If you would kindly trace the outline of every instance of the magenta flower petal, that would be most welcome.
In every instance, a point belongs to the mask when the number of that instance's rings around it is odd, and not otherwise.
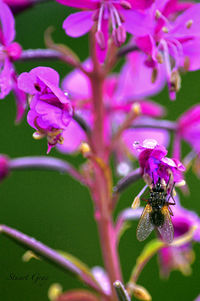
[[[81,71],[79,69],[75,69],[75,70],[69,73],[64,79],[62,85],[62,87],[64,91],[69,93],[71,98],[74,99],[89,99],[91,96],[91,86],[89,78]],[[86,70],[90,70],[92,69],[92,65],[91,60],[88,59],[88,60],[83,63],[84,68],[88,69]],[[78,90],[77,88],[78,86]]]
[[[54,70],[50,68],[43,67],[35,68],[28,73],[24,73],[19,76],[18,81],[18,85],[20,89],[28,93],[32,96],[30,104],[30,110],[27,117],[27,120],[30,125],[37,130],[34,137],[38,138],[47,137],[48,143],[48,148],[47,153],[49,153],[50,149],[58,143],[62,143],[63,141],[62,133],[67,127],[72,118],[72,107],[66,95],[60,90],[58,86],[59,82],[59,77],[58,73]]]
[[[15,34],[15,23],[14,18],[8,6],[0,0],[0,25],[1,23],[0,30],[0,44],[2,41],[2,44],[7,46],[8,45],[14,40]],[[2,34],[3,36],[1,38],[1,31],[2,29]],[[3,37],[3,41],[2,39]]]
[[[26,109],[27,103],[26,95],[23,91],[18,88],[16,80],[15,80],[13,84],[13,91],[15,96],[16,102],[17,111],[16,118],[16,123],[19,123],[23,117]]]
[[[170,137],[168,131],[164,130],[160,130],[148,129],[140,128],[142,129],[129,129],[125,130],[122,136],[122,138],[125,144],[128,148],[130,152],[137,156],[138,153],[136,149],[134,148],[133,147],[133,143],[136,141],[140,143],[141,144],[147,139],[150,137],[155,140],[161,145],[163,145],[167,147],[169,143],[169,139]]]
[[[123,14],[125,18],[124,26],[126,29],[126,31],[136,36],[143,36],[148,34],[151,32],[153,32],[153,27],[151,23],[151,21],[148,14],[145,13],[140,11],[128,10],[123,10]]]
[[[61,3],[62,4],[72,7],[79,8],[84,8],[93,9],[97,8],[98,3],[97,1],[85,0],[56,0],[56,1]]]
[[[200,29],[199,31],[200,25],[200,17],[199,19],[200,13],[200,4],[195,4],[190,8],[188,9],[176,19],[171,30],[169,30],[169,34],[170,36],[174,36],[177,38],[183,38],[191,36],[200,36]],[[190,22],[191,20],[191,25],[189,26],[187,26],[188,22]]]
[[[51,68],[47,67],[37,67],[33,69],[29,72],[30,73],[26,72],[22,73],[18,78],[18,88],[32,95],[36,93],[37,91],[36,86],[35,88],[36,78],[39,77],[47,80],[51,83],[55,85],[58,85],[59,81],[59,76],[57,72]]]
[[[78,150],[80,146],[83,141],[87,142],[87,138],[84,132],[81,128],[76,121],[72,120],[65,131],[64,131],[62,135],[64,139],[63,144],[61,144],[57,145],[57,147],[60,152],[67,153],[71,153],[77,151],[79,151]]]
[[[145,9],[151,6],[154,1],[155,0],[129,0],[129,4],[130,3],[132,8],[137,9]]]
[[[166,158],[167,151],[164,146],[158,144],[156,140],[150,139],[146,139],[141,145],[134,143],[134,148],[139,152],[138,158],[141,169],[144,176],[147,175],[156,183],[159,178],[165,180],[165,183],[168,183],[171,176],[174,183],[183,181],[183,177],[182,173],[185,169],[181,162],[176,159]]]
[[[190,40],[184,43],[183,46],[183,51],[184,55],[182,63],[182,65],[183,67],[185,63],[185,59],[188,60],[188,63],[186,67],[189,71],[194,71],[200,69],[200,42],[199,38],[195,38],[197,39]]]
[[[183,139],[188,142],[197,153],[199,153],[200,151],[200,106],[199,104],[195,106],[194,106],[187,111],[179,118],[178,123],[178,135]]]
[[[72,37],[77,37],[81,36],[85,34],[90,30],[94,23],[94,22],[92,19],[93,12],[91,11],[82,11],[84,12],[79,12],[69,15],[65,20],[63,24],[63,29],[65,30],[66,34]]]
[[[118,88],[117,95],[118,93],[118,98],[125,99],[141,99],[145,97],[158,93],[164,86],[166,79],[166,74],[164,65],[159,64],[157,68],[157,77],[154,83],[152,81],[152,72],[153,72],[152,68],[147,67],[145,63],[147,56],[143,53],[135,51],[131,54],[128,57],[127,63],[125,64],[120,73],[119,83]]]
[[[14,71],[11,63],[7,57],[6,56],[4,63],[5,64],[3,64],[0,62],[0,99],[2,99],[9,94],[12,89],[13,80],[12,76]],[[1,67],[1,64],[4,66]],[[2,71],[1,69],[2,68]]]

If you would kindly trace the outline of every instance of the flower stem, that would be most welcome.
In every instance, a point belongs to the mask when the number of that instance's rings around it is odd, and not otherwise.
[[[41,256],[46,259],[60,267],[66,271],[70,271],[76,274],[77,275],[86,283],[91,287],[102,294],[104,294],[100,287],[96,281],[93,277],[92,274],[87,273],[78,266],[51,248],[38,241],[32,237],[29,236],[17,230],[12,228],[5,225],[0,225],[0,232],[1,232],[13,240],[18,242],[27,248],[27,247],[34,251],[37,255]]]
[[[103,88],[105,77],[105,72],[103,72],[103,68],[98,61],[94,36],[94,32],[91,33],[90,45],[91,55],[93,63],[93,71],[90,76],[92,92],[93,108],[94,124],[91,135],[92,139],[92,150],[99,163],[94,165],[94,180],[93,187],[91,192],[96,206],[95,216],[98,227],[103,258],[105,268],[109,278],[112,291],[111,299],[116,300],[117,296],[113,284],[117,280],[122,280],[117,248],[117,242],[112,215],[112,197],[106,171],[102,173],[102,165],[106,165],[110,172],[108,161],[109,161],[107,147],[104,136],[105,106],[103,96]]]
[[[30,169],[28,170],[34,169],[47,170],[51,170],[58,171],[62,173],[67,173],[80,182],[85,185],[85,180],[82,176],[75,168],[65,161],[60,159],[51,157],[43,156],[35,156],[33,157],[23,157],[12,159],[10,159],[8,168],[10,169],[8,170],[19,170]]]

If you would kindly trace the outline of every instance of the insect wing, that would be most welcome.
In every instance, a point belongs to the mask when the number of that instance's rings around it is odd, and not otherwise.
[[[140,241],[144,241],[150,234],[154,228],[154,227],[150,220],[150,214],[152,210],[152,207],[148,204],[147,204],[144,209],[139,222],[136,233],[137,239]]]
[[[164,242],[169,244],[170,243],[173,241],[174,235],[174,230],[170,215],[169,211],[167,206],[164,206],[161,211],[164,216],[164,224],[161,226],[160,226],[157,228],[160,233],[162,238]]]

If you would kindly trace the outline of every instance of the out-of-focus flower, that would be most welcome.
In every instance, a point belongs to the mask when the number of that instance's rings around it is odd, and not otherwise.
[[[62,133],[67,127],[72,117],[72,107],[69,100],[59,87],[59,77],[58,73],[54,70],[50,68],[46,67],[38,67],[33,69],[28,73],[23,73],[19,76],[18,80],[18,84],[19,88],[30,95],[31,95],[30,106],[30,110],[28,114],[27,118],[29,125],[36,129],[38,131],[34,134],[34,138],[38,139],[42,138],[46,135],[48,142],[48,154],[51,149],[54,146],[58,143],[62,143],[63,141]]]
[[[20,57],[21,53],[21,47],[18,43],[14,42],[13,42],[15,35],[15,25],[13,16],[8,6],[0,0],[0,97],[1,99],[8,95],[11,90],[13,86],[13,75],[14,71],[12,63],[12,61],[17,59]]]
[[[194,300],[195,301],[200,301],[200,295]]]
[[[159,64],[164,64],[166,69],[170,98],[175,100],[176,94],[180,87],[180,81],[179,68],[182,67],[188,70],[196,70],[200,68],[200,62],[199,58],[200,50],[200,44],[199,40],[200,34],[200,17],[199,19],[200,11],[200,4],[195,4],[186,10],[175,19],[176,20],[171,21],[168,15],[175,10],[174,6],[174,1],[155,1],[150,8],[145,11],[145,15],[137,32],[135,32],[134,26],[126,22],[125,25],[128,26],[130,32],[135,35],[134,42],[139,48],[147,54],[146,64],[155,70]],[[168,3],[172,3],[168,7],[168,12],[166,16],[165,8]]]
[[[14,14],[20,12],[29,7],[33,4],[33,1],[31,0],[3,0],[3,2],[5,2],[10,7]]]
[[[199,104],[194,106],[187,111],[183,114],[181,116],[178,120],[177,133],[178,136],[182,139],[183,139],[191,145],[192,149],[194,149],[196,153],[200,153],[200,106]]]
[[[0,154],[0,181],[4,179],[7,175],[9,171],[9,160],[7,156],[3,155]]]
[[[152,84],[151,79],[151,72],[149,68],[144,65],[144,54],[137,53],[132,54],[134,55],[136,67],[132,66],[129,71],[126,65],[119,77],[115,73],[106,79],[103,90],[105,107],[106,111],[104,123],[104,137],[106,142],[110,143],[112,136],[117,130],[123,122],[127,115],[131,111],[132,105],[136,102],[140,103],[141,115],[146,116],[159,117],[163,115],[164,113],[163,107],[152,102],[143,99],[144,96],[151,95],[157,92],[162,85],[164,78],[162,71],[160,72],[157,84]],[[89,79],[80,70],[75,70],[66,77],[63,83],[63,87],[64,91],[68,92],[76,110],[76,114],[82,117],[89,125],[91,127],[93,126],[92,103],[91,104],[92,91]],[[124,160],[128,152],[133,153],[132,143],[134,136],[137,141],[138,135],[144,139],[151,135],[151,137],[158,139],[161,143],[168,144],[168,136],[167,131],[146,129],[137,129],[131,128],[126,130],[122,134],[122,138],[117,148],[118,150],[118,158],[120,162]],[[87,141],[87,138],[84,132],[74,119],[70,124],[67,130],[63,134],[64,138],[64,143],[58,146],[62,152],[73,152],[77,150],[82,141]],[[133,85],[128,81],[125,88],[124,83],[128,77],[130,72],[134,81]],[[84,63],[84,67],[89,70],[93,69],[91,62],[89,60]],[[143,79],[143,90],[139,83],[141,78]],[[138,74],[138,70],[140,70],[139,76]]]
[[[187,275],[191,273],[190,265],[194,260],[194,253],[192,249],[192,242],[188,242],[183,245],[179,246],[168,246],[160,250],[159,254],[161,273],[165,277],[169,276],[170,272],[177,269],[183,273]],[[187,233],[192,227],[196,227],[193,237],[193,241],[200,242],[200,219],[196,213],[188,210],[182,207],[176,199],[176,206],[174,206],[173,211],[172,221],[174,229],[174,237],[175,239]]]
[[[26,104],[26,98],[24,92],[20,91],[17,86],[16,81],[16,76],[12,62],[16,60],[20,57],[22,51],[21,47],[18,43],[14,42],[15,34],[15,25],[14,18],[8,6],[0,0],[0,99],[4,98],[9,94],[12,88],[16,98],[17,112],[16,122],[20,121],[22,117],[25,110]]]
[[[140,1],[128,0],[119,1],[111,0],[94,0],[96,1],[90,0],[85,1],[75,0],[56,0],[65,5],[81,9],[84,9],[84,11],[75,13],[68,16],[64,22],[63,27],[68,35],[74,37],[78,37],[83,35],[90,31],[94,24],[96,24],[96,32],[95,36],[98,47],[104,51],[99,51],[99,57],[102,62],[105,56],[107,46],[107,42],[109,37],[109,23],[111,23],[112,29],[112,37],[116,45],[119,46],[126,41],[126,31],[129,32],[129,27],[125,28],[123,23],[128,19],[132,26],[136,31],[138,22],[141,22],[143,17],[143,13],[138,11],[135,15],[135,9],[145,9],[151,5],[153,1],[151,0],[144,0]],[[133,11],[130,16],[129,11]]]
[[[142,175],[145,177],[147,174],[152,180],[152,182],[157,183],[158,179],[164,179],[165,183],[169,183],[169,180],[175,183],[182,182],[183,178],[182,172],[186,169],[183,165],[179,160],[171,158],[166,157],[167,151],[165,147],[161,145],[159,145],[157,141],[153,139],[146,139],[142,144],[134,143],[134,147],[139,153],[138,159],[142,171]]]

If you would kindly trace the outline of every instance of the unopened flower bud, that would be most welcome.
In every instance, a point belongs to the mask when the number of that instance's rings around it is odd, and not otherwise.
[[[48,297],[51,301],[55,301],[62,293],[63,292],[62,287],[59,283],[56,283],[52,284],[49,288],[48,293]]]
[[[20,58],[22,52],[22,48],[19,43],[15,42],[12,43],[6,47],[6,50],[9,56],[12,60],[16,60]]]
[[[136,298],[140,300],[149,301],[153,300],[152,299],[151,296],[147,290],[142,286],[138,285],[134,283],[129,283],[128,287],[128,291],[131,291]]]
[[[80,145],[80,152],[84,155],[86,155],[90,153],[90,147],[88,143],[84,142]]]
[[[1,155],[0,156],[0,181],[2,180],[8,175],[9,171],[9,160],[7,156]]]
[[[30,250],[29,250],[25,252],[22,257],[22,261],[27,262],[28,262],[33,258],[39,260],[40,258],[34,253]]]

